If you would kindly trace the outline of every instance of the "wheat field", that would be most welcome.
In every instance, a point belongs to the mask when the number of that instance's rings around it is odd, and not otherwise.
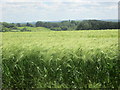
[[[120,77],[119,72],[120,72],[118,56],[118,30],[98,30],[70,31],[51,31],[47,30],[49,31],[33,32],[6,32],[2,33],[2,46],[1,44],[2,52],[2,65],[3,71],[2,76],[3,88],[116,88],[120,87],[120,83],[119,78]]]

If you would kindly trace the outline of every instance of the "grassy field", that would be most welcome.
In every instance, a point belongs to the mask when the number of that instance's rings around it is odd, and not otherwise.
[[[2,38],[3,42],[2,46],[3,70],[3,88],[58,88],[89,88],[87,87],[94,88],[116,88],[120,86],[119,75],[120,70],[119,66],[118,57],[118,30],[100,30],[94,31],[96,30],[74,31],[51,31],[47,30],[47,32],[42,31],[40,32],[8,32],[2,33],[3,37]]]

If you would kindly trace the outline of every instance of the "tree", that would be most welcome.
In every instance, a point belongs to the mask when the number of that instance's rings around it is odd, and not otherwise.
[[[87,20],[80,22],[80,23],[77,27],[76,29],[79,30],[90,30],[88,29],[93,30],[106,29],[117,29],[118,28],[118,24],[115,22],[108,22],[97,20]]]
[[[19,23],[17,23],[16,26],[21,27],[21,24]]]
[[[44,26],[44,23],[40,21],[36,22],[35,26],[37,27],[41,27]]]
[[[0,32],[8,32],[12,30],[10,28],[2,27],[2,30]]]
[[[61,30],[68,30],[68,27],[67,26],[63,26],[62,25]]]
[[[21,29],[22,32],[27,31],[27,30],[28,29],[25,28]]]
[[[29,23],[26,23],[26,26],[33,27],[33,25]]]

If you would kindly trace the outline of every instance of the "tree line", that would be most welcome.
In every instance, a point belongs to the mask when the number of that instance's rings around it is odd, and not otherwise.
[[[12,23],[2,22],[0,23],[1,27],[0,31],[3,32],[11,31],[13,30],[26,31],[31,31],[26,29],[28,28],[25,28],[21,29],[21,30],[16,27],[26,27],[24,26],[31,27],[43,27],[48,28],[55,31],[59,31],[74,30],[94,30],[109,29],[118,29],[118,22],[109,22],[97,20],[85,20],[81,21],[67,20],[69,21],[54,22],[46,22],[38,21],[34,24],[30,23],[24,23],[26,24],[20,23]]]
[[[118,29],[118,22],[109,22],[97,20],[85,20],[81,22],[80,22],[76,29],[77,30],[95,30],[108,29]]]

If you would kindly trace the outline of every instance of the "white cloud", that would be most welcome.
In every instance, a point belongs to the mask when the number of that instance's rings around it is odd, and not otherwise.
[[[117,3],[113,3],[105,2],[107,3],[101,2],[92,2],[88,1],[86,2],[54,2],[22,2],[8,2],[3,4],[4,8],[3,7],[4,20],[8,21],[12,20],[17,22],[29,20],[29,21],[42,20],[53,20],[72,19],[89,18],[116,18],[117,12]],[[16,0],[18,1],[20,0]]]
[[[65,0],[67,2],[89,2],[87,1],[94,2],[119,2],[119,0]],[[64,1],[64,0],[60,0],[63,1]]]
[[[114,6],[116,5],[107,7],[109,9],[117,9],[118,7],[119,6]]]
[[[88,0],[7,0],[3,0],[3,2],[88,2]],[[91,2],[119,2],[119,0],[89,0]]]
[[[80,3],[76,2],[71,3],[73,2],[48,2],[50,3],[42,2],[31,2],[33,3],[29,2],[23,3],[24,2],[19,3],[21,2],[10,2],[2,4],[4,7],[5,8],[39,8],[52,10],[56,9],[54,10],[59,9],[76,9],[83,8],[83,7],[88,9],[91,8],[101,8],[116,9],[117,7],[117,3],[111,3],[107,2],[109,3],[105,2],[107,3],[96,2],[92,2],[88,1],[90,2],[78,2]]]
[[[63,0],[5,0],[2,2],[61,2]]]

